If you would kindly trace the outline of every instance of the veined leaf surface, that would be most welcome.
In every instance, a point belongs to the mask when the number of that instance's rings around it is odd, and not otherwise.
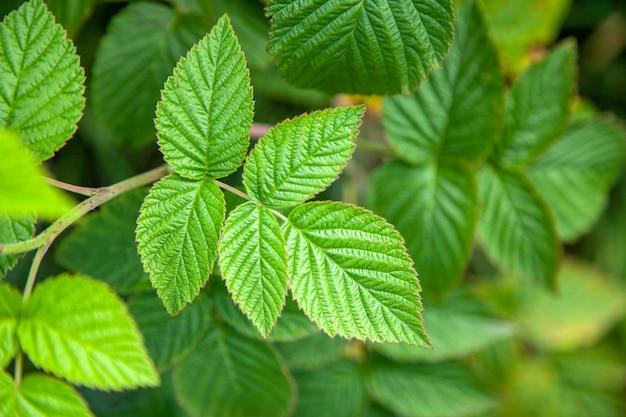
[[[337,334],[347,338],[369,339],[373,341],[406,342],[417,345],[428,346],[429,342],[424,330],[421,316],[420,287],[410,258],[397,231],[383,219],[366,210],[341,203],[315,202],[296,207],[289,215],[289,222],[284,225],[287,246],[290,286],[294,296],[305,313],[331,336]]]
[[[21,309],[22,302],[20,293],[13,287],[5,283],[0,283],[0,342],[0,368],[4,369],[14,356],[18,348],[18,341],[16,331],[19,316]]]
[[[17,217],[10,216],[5,213],[0,213],[0,243],[13,243],[30,239],[33,235],[35,231],[36,218],[32,215],[19,216]],[[12,269],[21,255],[0,255],[0,279],[4,277],[10,269]]]
[[[67,37],[63,28],[54,22],[54,17],[47,9],[42,0],[31,0],[6,16],[0,25],[0,61],[0,128],[5,127],[18,131],[23,141],[39,161],[50,158],[74,133],[85,103],[83,95],[85,78],[84,71],[80,66],[75,47]]]
[[[263,336],[268,336],[283,308],[287,291],[287,265],[284,236],[276,219],[268,209],[254,202],[247,202],[233,210],[226,221],[219,246],[220,260],[223,277],[230,292],[242,311],[247,314],[260,331]]]
[[[433,72],[426,82],[411,96],[395,96],[385,98],[383,120],[388,137],[397,150],[401,158],[414,163],[421,163],[438,159],[454,159],[473,163],[480,162],[486,155],[499,136],[502,126],[502,116],[504,108],[504,82],[497,51],[490,37],[480,7],[473,0],[463,4],[458,11],[454,42],[440,69]]]
[[[224,15],[198,44],[194,45],[187,55],[179,61],[172,76],[167,80],[157,109],[155,122],[158,134],[158,142],[165,159],[180,176],[194,179],[223,177],[233,172],[241,165],[249,144],[249,131],[252,126],[253,112],[252,90],[244,56],[238,43],[228,17]]]
[[[297,86],[317,88],[330,93],[392,94],[412,92],[420,83],[443,58],[448,50],[453,36],[453,21],[452,0],[400,0],[396,1],[352,0],[308,0],[295,2],[291,0],[272,0],[265,11],[271,19],[271,24],[268,50],[275,58],[278,68],[286,79]]]
[[[152,189],[142,205],[136,232],[139,252],[146,271],[150,273],[150,279],[168,312],[173,316],[184,308],[185,304],[192,301],[207,281],[217,255],[217,244],[224,220],[225,212],[224,196],[213,179],[207,179],[200,181],[188,180],[174,174],[160,180]]]
[[[158,385],[159,377],[144,347],[138,330],[122,301],[103,283],[83,277],[64,274],[38,284],[22,311],[17,331],[21,347],[35,365],[73,383],[108,390],[119,390],[136,387]]]
[[[359,126],[364,112],[364,106],[335,108],[303,115],[275,126],[260,140],[248,156],[244,169],[244,184],[250,196],[268,206],[275,207],[293,206],[309,199],[330,185],[344,168],[354,149]]]

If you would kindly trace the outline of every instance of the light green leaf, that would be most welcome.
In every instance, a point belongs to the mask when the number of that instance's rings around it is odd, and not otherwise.
[[[344,168],[354,149],[359,127],[365,108],[362,106],[329,109],[298,117],[275,126],[261,139],[250,153],[244,167],[244,184],[249,195],[256,200],[272,207],[294,206],[309,199],[330,185]]]
[[[551,288],[556,288],[556,274],[559,264],[560,250],[553,220],[546,205],[540,197],[528,179],[522,174],[487,165],[479,173],[479,193],[482,209],[478,229],[480,240],[486,251],[494,260],[504,268],[520,275],[524,278]]]
[[[459,281],[467,264],[472,246],[478,210],[478,202],[475,175],[470,169],[461,164],[440,164],[432,163],[411,167],[401,162],[395,161],[384,165],[371,177],[370,184],[369,205],[376,212],[395,225],[406,241],[407,248],[416,265],[422,286],[426,292],[430,292],[440,295],[448,290]]]
[[[143,386],[154,386],[159,384],[159,376],[146,352],[139,332],[124,304],[109,287],[102,283],[85,277],[63,274],[38,284],[31,297],[23,308],[17,331],[21,347],[35,365],[73,383],[108,390],[119,390]]]
[[[79,30],[86,19],[92,12],[94,5],[94,0],[46,0],[46,3],[49,9],[55,17],[56,22],[62,25],[63,27],[68,33],[70,37],[74,37]]]
[[[336,337],[332,338],[322,331],[318,331],[313,334],[305,338],[285,343],[277,343],[276,346],[291,371],[303,371],[316,369],[339,361],[349,348],[349,342],[342,338]]]
[[[30,215],[15,217],[11,217],[5,213],[0,213],[0,243],[13,243],[30,239],[34,234],[36,220],[34,216]],[[4,277],[10,269],[12,269],[21,255],[0,255],[0,279]]]
[[[201,297],[176,317],[170,317],[163,308],[161,303],[154,293],[141,292],[130,298],[128,307],[145,339],[146,346],[151,357],[160,371],[166,370],[172,365],[181,361],[188,353],[194,349],[204,332],[208,327],[211,321],[210,314],[210,304],[207,297]]]
[[[324,368],[294,374],[298,388],[298,403],[294,415],[300,417],[316,417],[320,416],[349,417],[360,415],[365,407],[366,395],[362,372],[360,366],[353,362],[344,360]]]
[[[264,207],[254,202],[247,202],[233,210],[226,221],[219,244],[220,261],[223,278],[234,300],[252,321],[264,337],[268,336],[283,308],[287,291],[287,264],[284,237],[274,214]]]
[[[140,206],[147,194],[146,190],[142,189],[125,194],[105,205],[97,212],[89,216],[61,242],[55,254],[56,261],[69,270],[104,281],[115,290],[121,293],[127,293],[146,282],[148,277],[143,270],[137,251],[137,245],[135,241],[135,230]]]
[[[528,173],[532,182],[545,199],[553,212],[560,237],[571,242],[588,230],[598,218],[606,204],[610,187],[615,181],[623,166],[626,152],[625,141],[626,133],[620,125],[608,119],[596,118],[574,124],[543,154],[539,156],[529,168]]]
[[[401,0],[397,1],[349,0],[310,0],[295,2],[291,0],[272,0],[265,10],[271,20],[271,26],[268,50],[274,57],[281,73],[290,82],[300,87],[313,87],[332,93],[390,94],[407,93],[416,89],[421,81],[441,62],[447,52],[453,37],[453,21],[452,0]]]
[[[139,145],[154,142],[154,110],[160,95],[160,90],[177,61],[202,36],[206,33],[206,25],[200,17],[195,15],[177,15],[174,10],[164,5],[143,2],[132,4],[114,16],[100,45],[93,68],[92,101],[98,119],[115,137],[125,143]]]
[[[253,416],[260,417],[277,417],[289,415],[293,406],[295,391],[286,369],[270,346],[260,341],[244,337],[232,330],[216,326],[211,329],[199,346],[176,367],[173,375],[175,391],[180,402],[191,417]]]
[[[473,163],[482,161],[497,139],[502,127],[502,116],[504,105],[504,83],[497,52],[489,35],[487,26],[477,3],[471,1],[464,4],[458,11],[454,42],[439,71],[435,71],[423,85],[411,96],[395,96],[385,98],[383,120],[388,137],[397,150],[400,157],[415,164],[438,159],[455,159]]]
[[[369,392],[374,399],[403,417],[457,417],[474,416],[493,408],[495,401],[487,396],[474,377],[468,370],[459,364],[452,362],[447,363],[410,365],[390,364],[375,365],[371,370],[366,381]]]
[[[20,293],[13,287],[5,283],[0,283],[0,369],[4,368],[16,354],[18,347],[18,341],[16,331],[19,316],[21,309],[22,302]]]
[[[54,23],[54,17],[47,9],[42,0],[32,0],[25,3],[17,10],[8,14],[0,25],[0,76],[2,80],[0,86],[0,126],[18,131],[22,139],[38,160],[44,160],[49,158],[74,134],[85,103],[83,95],[85,76],[74,46],[61,26]]]
[[[12,379],[7,373],[0,371],[0,415],[10,417],[26,416],[31,417],[94,417],[85,401],[75,389],[66,383],[46,375],[36,373],[26,375],[17,390]]]
[[[223,177],[235,171],[243,161],[249,142],[249,131],[252,126],[253,112],[252,90],[244,56],[238,43],[228,17],[224,15],[216,24],[212,30],[181,59],[174,70],[174,74],[167,81],[157,107],[155,124],[158,132],[158,142],[166,160],[181,176],[194,179]]]
[[[170,175],[159,181],[152,189],[142,205],[136,232],[139,253],[146,271],[150,273],[150,279],[168,312],[173,315],[181,311],[187,303],[192,301],[207,281],[217,255],[217,246],[225,215],[225,203],[223,194],[212,178],[201,181],[187,180],[176,175]]]
[[[507,97],[504,130],[496,154],[498,159],[507,165],[527,165],[551,144],[564,129],[569,115],[570,104],[573,97],[576,80],[576,48],[574,42],[568,41],[563,43],[539,62],[528,68],[513,85]]]
[[[13,217],[17,217],[36,212],[40,218],[55,219],[67,211],[72,207],[71,200],[60,191],[47,183],[43,177],[45,172],[38,162],[23,145],[19,137],[14,133],[8,130],[0,129],[0,211]]]
[[[568,261],[563,264],[559,276],[559,294],[547,293],[540,288],[532,287],[520,289],[521,301],[516,314],[520,327],[528,339],[541,348],[553,350],[572,350],[592,345],[626,314],[626,289],[584,264],[576,262]]]
[[[344,337],[383,342],[404,342],[428,347],[429,343],[421,317],[420,286],[410,258],[397,231],[383,219],[364,209],[341,203],[315,202],[296,207],[289,215],[289,222],[284,224],[287,247],[290,284],[294,297],[302,309],[319,327],[332,336],[337,334]]]

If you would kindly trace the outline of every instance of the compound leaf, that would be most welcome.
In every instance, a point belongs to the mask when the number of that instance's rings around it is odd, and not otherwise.
[[[74,133],[85,103],[83,95],[85,75],[83,70],[80,66],[75,47],[67,37],[65,31],[59,24],[55,24],[54,17],[47,9],[42,0],[31,0],[6,16],[0,26],[0,75],[2,79],[0,86],[0,126],[18,131],[23,141],[39,161],[50,158]]]
[[[140,145],[154,141],[154,110],[160,95],[160,90],[175,64],[191,45],[206,33],[206,25],[200,17],[192,14],[180,15],[166,5],[142,2],[131,4],[114,16],[101,42],[93,68],[92,101],[96,115],[103,125],[119,140],[125,143]]]
[[[304,202],[330,185],[344,168],[354,149],[359,125],[364,112],[364,106],[335,108],[304,115],[277,125],[262,138],[248,156],[244,169],[244,184],[249,195],[256,200],[272,207],[292,206]]]
[[[530,280],[552,288],[556,288],[556,276],[560,255],[560,250],[553,220],[547,206],[539,196],[528,179],[521,174],[487,165],[479,173],[479,193],[482,209],[478,230],[480,239],[487,253],[502,266]]]
[[[576,48],[573,42],[567,41],[562,44],[542,60],[528,68],[513,85],[507,97],[506,104],[504,129],[500,142],[497,147],[497,157],[506,165],[526,165],[551,144],[564,129],[569,115],[569,107],[574,93],[576,78]]]
[[[211,328],[200,345],[174,369],[174,389],[181,404],[192,417],[252,416],[263,417],[277,417],[289,415],[293,406],[295,390],[286,369],[270,346],[260,341],[242,336],[230,329],[216,326]]]
[[[171,315],[177,314],[187,303],[192,301],[207,281],[217,255],[217,245],[225,214],[225,198],[213,179],[206,179],[201,181],[187,180],[174,174],[161,179],[152,189],[142,205],[136,232],[139,253],[146,271],[150,273],[150,279],[165,307]]]
[[[294,296],[303,310],[321,328],[331,336],[336,334],[348,338],[368,339],[381,342],[406,342],[417,345],[428,346],[429,342],[424,330],[421,316],[420,287],[410,258],[397,231],[383,219],[364,209],[340,203],[316,202],[297,206],[289,215],[289,221],[284,226],[287,245],[290,285]]]
[[[15,217],[22,216],[26,213],[37,213],[40,217],[48,219],[55,219],[64,213],[72,207],[71,200],[61,192],[47,183],[43,177],[45,173],[43,169],[24,146],[18,136],[11,131],[0,129],[0,211]]]
[[[369,197],[369,203],[373,210],[394,224],[405,239],[408,250],[415,263],[419,273],[422,286],[426,292],[443,293],[459,281],[468,261],[472,245],[478,210],[478,201],[475,176],[472,171],[461,164],[443,164],[430,163],[412,167],[400,162],[396,161],[383,165],[371,178],[371,191]]]
[[[244,56],[238,43],[228,17],[221,17],[212,30],[181,59],[174,70],[174,74],[166,82],[161,99],[157,107],[155,124],[158,132],[158,141],[166,161],[183,177],[197,179],[206,177],[219,178],[234,172],[244,159],[249,143],[249,131],[252,126],[253,112],[252,90]]]
[[[17,325],[22,303],[20,293],[13,287],[5,283],[0,283],[0,368],[4,368],[16,354],[18,347],[18,341],[16,333]]]
[[[621,126],[611,120],[602,118],[596,118],[574,124],[532,163],[528,170],[528,175],[535,186],[548,203],[555,217],[557,231],[562,239],[572,241],[588,230],[601,213],[607,201],[609,188],[615,181],[623,165],[626,149],[624,144],[625,132]]]
[[[55,278],[48,279],[37,286],[22,311],[17,331],[21,347],[35,365],[73,383],[108,390],[119,390],[143,386],[155,386],[159,384],[159,377],[143,345],[140,334],[124,304],[106,284],[85,277],[62,274]]]
[[[36,219],[33,215],[25,215],[16,217],[10,216],[5,213],[0,213],[0,243],[14,243],[30,239],[34,235]],[[10,269],[14,266],[21,255],[0,255],[0,278],[4,277]]]
[[[502,115],[504,107],[504,85],[502,71],[499,65],[498,54],[489,36],[486,24],[479,6],[474,1],[464,3],[458,12],[454,42],[439,71],[435,71],[423,85],[411,96],[394,96],[385,98],[383,120],[388,137],[402,158],[413,163],[420,163],[437,159],[453,159],[471,162],[481,162],[498,138],[502,127]]]
[[[93,417],[85,401],[75,389],[66,383],[49,376],[37,373],[32,373],[25,376],[17,390],[13,379],[4,372],[0,372],[0,415],[7,416],[52,417]]]
[[[297,86],[317,88],[330,93],[393,94],[398,93],[408,93],[416,89],[421,81],[439,64],[447,52],[453,37],[453,21],[452,0],[400,0],[396,1],[350,0],[308,0],[296,2],[289,0],[274,0],[266,7],[266,13],[271,19],[271,24],[268,51],[274,56],[279,70],[287,80]]]
[[[284,236],[276,219],[268,209],[254,202],[249,202],[239,206],[231,212],[225,224],[219,247],[222,274],[229,291],[244,313],[248,315],[264,337],[270,333],[284,305],[287,291],[287,265]]]

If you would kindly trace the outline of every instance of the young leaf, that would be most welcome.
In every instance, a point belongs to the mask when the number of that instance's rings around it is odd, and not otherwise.
[[[490,256],[506,269],[511,270],[530,280],[552,288],[556,288],[556,276],[560,255],[558,241],[553,221],[546,205],[534,189],[527,178],[515,172],[489,166],[485,166],[479,173],[479,193],[482,209],[478,230],[480,239],[485,249]]]
[[[17,389],[12,378],[4,372],[0,371],[0,416],[58,417],[93,417],[85,401],[75,389],[66,383],[44,374],[32,373],[25,376]]]
[[[607,201],[609,188],[615,181],[623,166],[626,152],[624,141],[626,134],[622,127],[609,119],[595,118],[571,125],[562,136],[543,154],[538,157],[529,168],[528,175],[535,186],[546,200],[554,215],[559,236],[568,241],[572,241],[588,230],[599,216]]]
[[[241,205],[231,212],[225,224],[222,236],[219,244],[220,262],[223,276],[229,291],[243,312],[247,314],[264,337],[268,336],[283,308],[287,291],[287,264],[284,239],[279,225],[273,214],[266,208],[254,202],[248,202]]]
[[[18,136],[11,131],[0,129],[0,211],[14,217],[22,216],[27,213],[37,213],[40,218],[55,219],[70,209],[72,205],[70,198],[57,189],[46,183],[43,177],[45,173],[36,160],[24,146]]]
[[[304,115],[277,125],[264,136],[250,153],[244,167],[244,184],[249,195],[256,200],[270,207],[283,207],[296,205],[309,199],[330,185],[344,168],[354,149],[359,126],[365,109],[362,105],[354,107],[335,108]]]
[[[18,341],[16,333],[17,325],[22,303],[21,296],[17,290],[5,283],[0,283],[0,369],[3,369],[11,361],[18,349]]]
[[[288,81],[299,87],[312,87],[331,93],[391,94],[408,93],[416,89],[421,81],[438,65],[447,52],[453,37],[453,19],[452,0],[401,0],[397,1],[347,0],[310,0],[295,2],[291,0],[274,0],[266,7],[266,13],[271,19],[271,24],[268,51],[274,56],[279,70]]]
[[[153,292],[142,292],[130,297],[128,307],[144,337],[147,348],[158,369],[162,371],[177,363],[194,349],[210,322],[210,304],[207,297],[202,297],[195,302],[177,316],[173,318],[163,309],[162,304]]]
[[[277,417],[289,415],[293,405],[295,391],[287,372],[274,351],[265,343],[244,337],[230,329],[214,326],[207,334],[205,338],[195,350],[176,366],[173,377],[175,391],[180,402],[191,417],[253,416],[260,417]]]
[[[366,380],[367,388],[374,399],[403,417],[459,417],[479,415],[494,407],[494,401],[484,393],[476,379],[466,368],[459,364],[451,362],[437,364],[402,365],[386,364],[375,365],[371,370]]]
[[[119,390],[143,386],[154,386],[159,384],[159,376],[146,352],[139,332],[124,304],[109,287],[102,283],[85,277],[62,274],[55,278],[48,279],[37,286],[22,311],[17,331],[21,347],[35,365],[73,383],[106,390]]]
[[[55,254],[56,261],[69,270],[104,281],[115,290],[121,293],[128,293],[147,280],[147,275],[143,270],[137,251],[137,245],[135,241],[135,230],[140,207],[147,193],[143,188],[123,195],[108,203],[93,214],[86,217],[84,221],[60,242]]]
[[[430,346],[421,318],[420,285],[401,237],[385,220],[364,209],[340,203],[316,202],[297,206],[289,215],[289,222],[284,225],[287,247],[290,284],[294,296],[305,313],[331,336],[338,334],[347,338],[369,339],[380,342],[403,342],[424,346]]]
[[[497,147],[497,156],[505,165],[526,165],[551,144],[564,129],[569,115],[569,107],[574,93],[576,73],[575,65],[576,57],[576,51],[574,42],[565,42],[548,55],[541,61],[531,66],[513,85],[507,97],[504,129],[500,142]]]
[[[174,70],[174,74],[167,81],[157,107],[155,124],[158,132],[158,141],[166,161],[183,177],[195,179],[223,177],[235,171],[243,161],[249,142],[249,131],[252,126],[253,112],[252,89],[245,59],[227,16],[223,16],[203,39],[191,49],[187,56],[181,59]]]
[[[96,115],[100,121],[116,138],[125,143],[140,145],[154,141],[154,110],[159,98],[161,89],[175,64],[191,45],[206,33],[206,25],[200,17],[192,14],[180,15],[166,5],[142,2],[131,4],[113,18],[101,43],[93,66],[92,102]]]
[[[423,85],[411,96],[394,96],[385,98],[383,120],[388,137],[402,158],[413,163],[420,163],[437,159],[455,159],[473,163],[482,161],[496,141],[502,128],[502,116],[504,105],[504,82],[497,51],[490,37],[480,8],[476,2],[470,1],[463,4],[458,11],[454,42],[439,71],[435,71]]]
[[[150,273],[150,279],[169,314],[174,315],[181,311],[186,304],[195,298],[208,279],[217,255],[217,244],[224,220],[225,212],[224,196],[212,178],[199,181],[188,180],[175,175],[170,175],[159,181],[152,189],[142,205],[136,231],[139,252],[146,271]]]
[[[371,178],[371,191],[369,197],[369,203],[373,210],[395,225],[406,241],[407,248],[419,271],[421,284],[425,291],[441,295],[459,281],[468,261],[472,245],[478,210],[478,201],[475,176],[470,169],[461,164],[428,163],[423,165],[412,167],[396,161],[383,165]]]
[[[0,94],[3,98],[0,102],[0,126],[18,131],[24,142],[39,161],[50,158],[74,133],[85,103],[83,95],[85,76],[74,46],[61,26],[54,23],[54,17],[47,9],[42,0],[32,0],[25,3],[17,10],[8,14],[0,25],[0,48],[3,52],[0,56]]]
[[[10,216],[5,213],[0,213],[0,243],[13,243],[30,239],[34,235],[36,219],[33,215],[25,215],[16,217]],[[6,275],[9,270],[13,268],[20,256],[21,255],[0,255],[0,279]]]

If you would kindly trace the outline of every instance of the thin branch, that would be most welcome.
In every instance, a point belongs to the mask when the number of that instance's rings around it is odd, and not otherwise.
[[[250,131],[250,135],[252,139],[253,138],[257,139],[263,137],[272,127],[272,125],[265,124],[259,123],[254,123]]]
[[[241,197],[246,200],[251,201],[252,201],[252,198],[242,191],[236,188],[217,180],[216,181],[217,185],[221,188]]]
[[[98,190],[98,188],[87,187],[79,186],[62,182],[52,178],[44,177],[45,180],[50,184],[56,187],[67,191],[86,196],[90,197],[96,194]]]

